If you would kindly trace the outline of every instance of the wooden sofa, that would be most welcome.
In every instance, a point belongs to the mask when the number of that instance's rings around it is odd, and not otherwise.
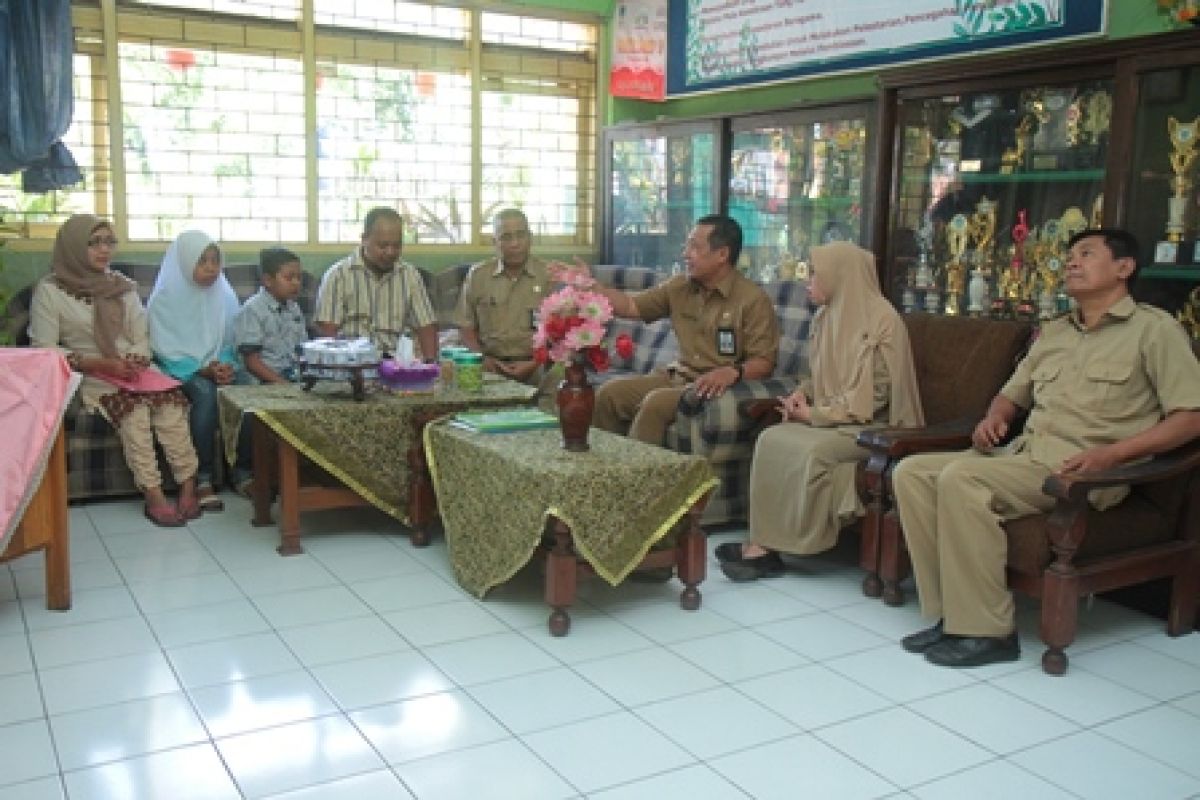
[[[72,502],[139,494],[138,490],[124,459],[122,448],[115,431],[101,415],[85,413],[76,399],[71,405],[64,418],[67,448],[66,452],[68,497]],[[12,341],[19,345],[28,345],[28,325],[33,289],[32,284],[17,293],[9,303],[1,320]],[[244,302],[257,291],[260,284],[257,264],[228,264],[225,272],[240,301]],[[115,262],[112,267],[135,280],[144,306],[152,290],[160,264]],[[308,273],[304,273],[301,293],[298,302],[310,322],[314,311],[317,280]]]

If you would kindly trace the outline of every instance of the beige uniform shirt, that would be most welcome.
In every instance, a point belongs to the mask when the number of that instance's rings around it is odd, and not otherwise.
[[[55,349],[87,358],[102,357],[94,336],[94,310],[92,304],[65,292],[49,276],[42,279],[35,288],[32,300],[29,333],[32,346]],[[130,291],[123,296],[124,308],[124,325],[115,341],[116,351],[122,355],[134,354],[149,358],[151,354],[149,339],[147,316],[136,291]],[[116,391],[112,384],[90,375],[84,375],[79,392],[80,401],[89,412],[100,410],[98,398]]]
[[[464,282],[454,321],[461,327],[474,329],[479,337],[484,355],[503,360],[529,360],[532,356],[532,339],[537,311],[548,292],[550,283],[546,265],[543,261],[530,257],[516,277],[508,275],[498,257],[473,265]]]
[[[734,270],[711,291],[684,275],[674,277],[661,284],[633,295],[640,317],[647,323],[669,316],[679,345],[679,360],[674,366],[690,380],[719,366],[731,366],[756,357],[763,358],[773,367],[776,360],[780,335],[774,307],[768,295],[758,286]]]
[[[381,352],[396,354],[399,339],[407,329],[416,329],[435,323],[436,319],[418,270],[408,262],[398,261],[390,272],[380,275],[365,266],[360,248],[346,258],[333,265],[325,272],[319,288],[315,318],[316,322],[333,323],[339,326],[339,335],[348,338],[369,337]]]
[[[1030,413],[1021,435],[1009,446],[1009,452],[1025,452],[1035,462],[1057,471],[1065,459],[1086,449],[1111,444],[1139,433],[1155,425],[1172,411],[1200,409],[1200,367],[1182,326],[1166,312],[1126,297],[1114,304],[1094,329],[1085,329],[1076,312],[1043,324],[1041,334],[1000,393]],[[1091,497],[1097,507],[1108,506],[1124,493],[1102,497]]]

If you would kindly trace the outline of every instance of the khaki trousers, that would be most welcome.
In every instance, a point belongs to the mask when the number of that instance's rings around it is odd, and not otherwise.
[[[162,480],[154,445],[155,436],[162,447],[176,483],[180,484],[196,475],[198,467],[198,459],[191,439],[187,407],[171,404],[152,406],[138,403],[122,420],[117,429],[127,463],[138,486],[143,490],[161,486]]]
[[[1051,470],[1022,454],[989,456],[973,451],[917,455],[902,459],[891,477],[905,539],[911,557],[923,615],[931,619],[943,619],[946,633],[973,636],[1002,636],[1014,631],[1014,604],[1006,583],[1007,537],[1001,525],[1003,521],[1050,510],[1056,501],[1040,490]]]
[[[682,377],[660,372],[644,376],[620,378],[605,382],[597,392],[593,421],[595,427],[642,441],[657,446],[662,446],[667,429],[675,418],[679,400],[688,382]]]

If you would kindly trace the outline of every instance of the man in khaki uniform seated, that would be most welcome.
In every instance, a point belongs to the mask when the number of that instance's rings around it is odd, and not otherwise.
[[[595,287],[609,299],[617,316],[650,322],[669,316],[679,347],[679,360],[664,370],[644,376],[615,379],[602,385],[597,394],[593,422],[596,427],[661,446],[684,390],[690,385],[701,399],[716,398],[737,381],[767,378],[774,369],[779,343],[778,321],[769,295],[735,269],[742,245],[742,232],[738,223],[728,216],[712,215],[701,218],[691,230],[682,253],[687,272],[634,295],[607,287]]]
[[[531,236],[526,216],[519,209],[509,208],[499,212],[493,219],[494,239],[498,255],[473,266],[464,281],[456,314],[462,340],[467,347],[484,355],[484,369],[526,383],[536,383],[538,376],[538,364],[534,361],[532,339],[536,326],[536,314],[549,288],[550,281],[545,262],[531,256]]]
[[[893,474],[893,486],[925,617],[939,619],[937,625],[904,638],[901,645],[940,666],[967,667],[1019,658],[1012,597],[1006,585],[1007,539],[1000,522],[1052,509],[1055,501],[1040,490],[1047,476],[1104,470],[1175,448],[1200,435],[1200,368],[1182,326],[1165,311],[1133,301],[1127,288],[1136,272],[1137,241],[1130,233],[1117,229],[1090,229],[1072,237],[1064,276],[1066,289],[1079,308],[1044,325],[1038,339],[973,432],[974,449],[963,453],[917,455],[903,459]],[[1100,509],[1122,500],[1128,489],[1120,487],[1093,492],[1089,500]],[[1004,447],[998,447],[1020,409],[1030,410],[1022,433]]]
[[[408,328],[415,331],[420,354],[427,362],[438,357],[437,325],[419,270],[400,259],[403,246],[404,220],[397,211],[387,207],[376,207],[365,216],[361,245],[353,253],[333,265],[325,272],[319,288],[315,315],[316,325],[322,336],[369,337],[381,352],[396,355],[400,338]]]

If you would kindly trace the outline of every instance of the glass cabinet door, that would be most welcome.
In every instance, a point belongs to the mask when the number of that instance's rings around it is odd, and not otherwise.
[[[1103,187],[1113,99],[1112,81],[1097,80],[1083,83],[1041,85],[930,97],[900,98],[897,114],[899,137],[888,249],[892,299],[907,311],[1031,318],[1053,316],[1069,304],[1061,288],[1061,271],[1070,234],[1101,221],[1103,210]]]
[[[873,196],[868,182],[872,170],[868,166],[868,130],[872,122],[871,104],[853,104],[832,108],[739,118],[732,121],[729,173],[729,214],[742,224],[744,239],[740,268],[762,282],[779,279],[806,279],[810,247],[835,240],[845,240],[869,246],[864,233],[869,215],[864,213],[865,198]]]
[[[604,257],[609,263],[656,268],[668,272],[677,267],[688,232],[697,218],[718,210],[716,159],[720,154],[718,122],[639,126],[605,131],[605,172]]]
[[[1200,292],[1191,292],[1200,279],[1200,64],[1149,71],[1140,77],[1133,154],[1133,174],[1126,226],[1138,237],[1142,251],[1139,261],[1143,266],[1132,290],[1137,298],[1179,314],[1194,338],[1200,338]]]

